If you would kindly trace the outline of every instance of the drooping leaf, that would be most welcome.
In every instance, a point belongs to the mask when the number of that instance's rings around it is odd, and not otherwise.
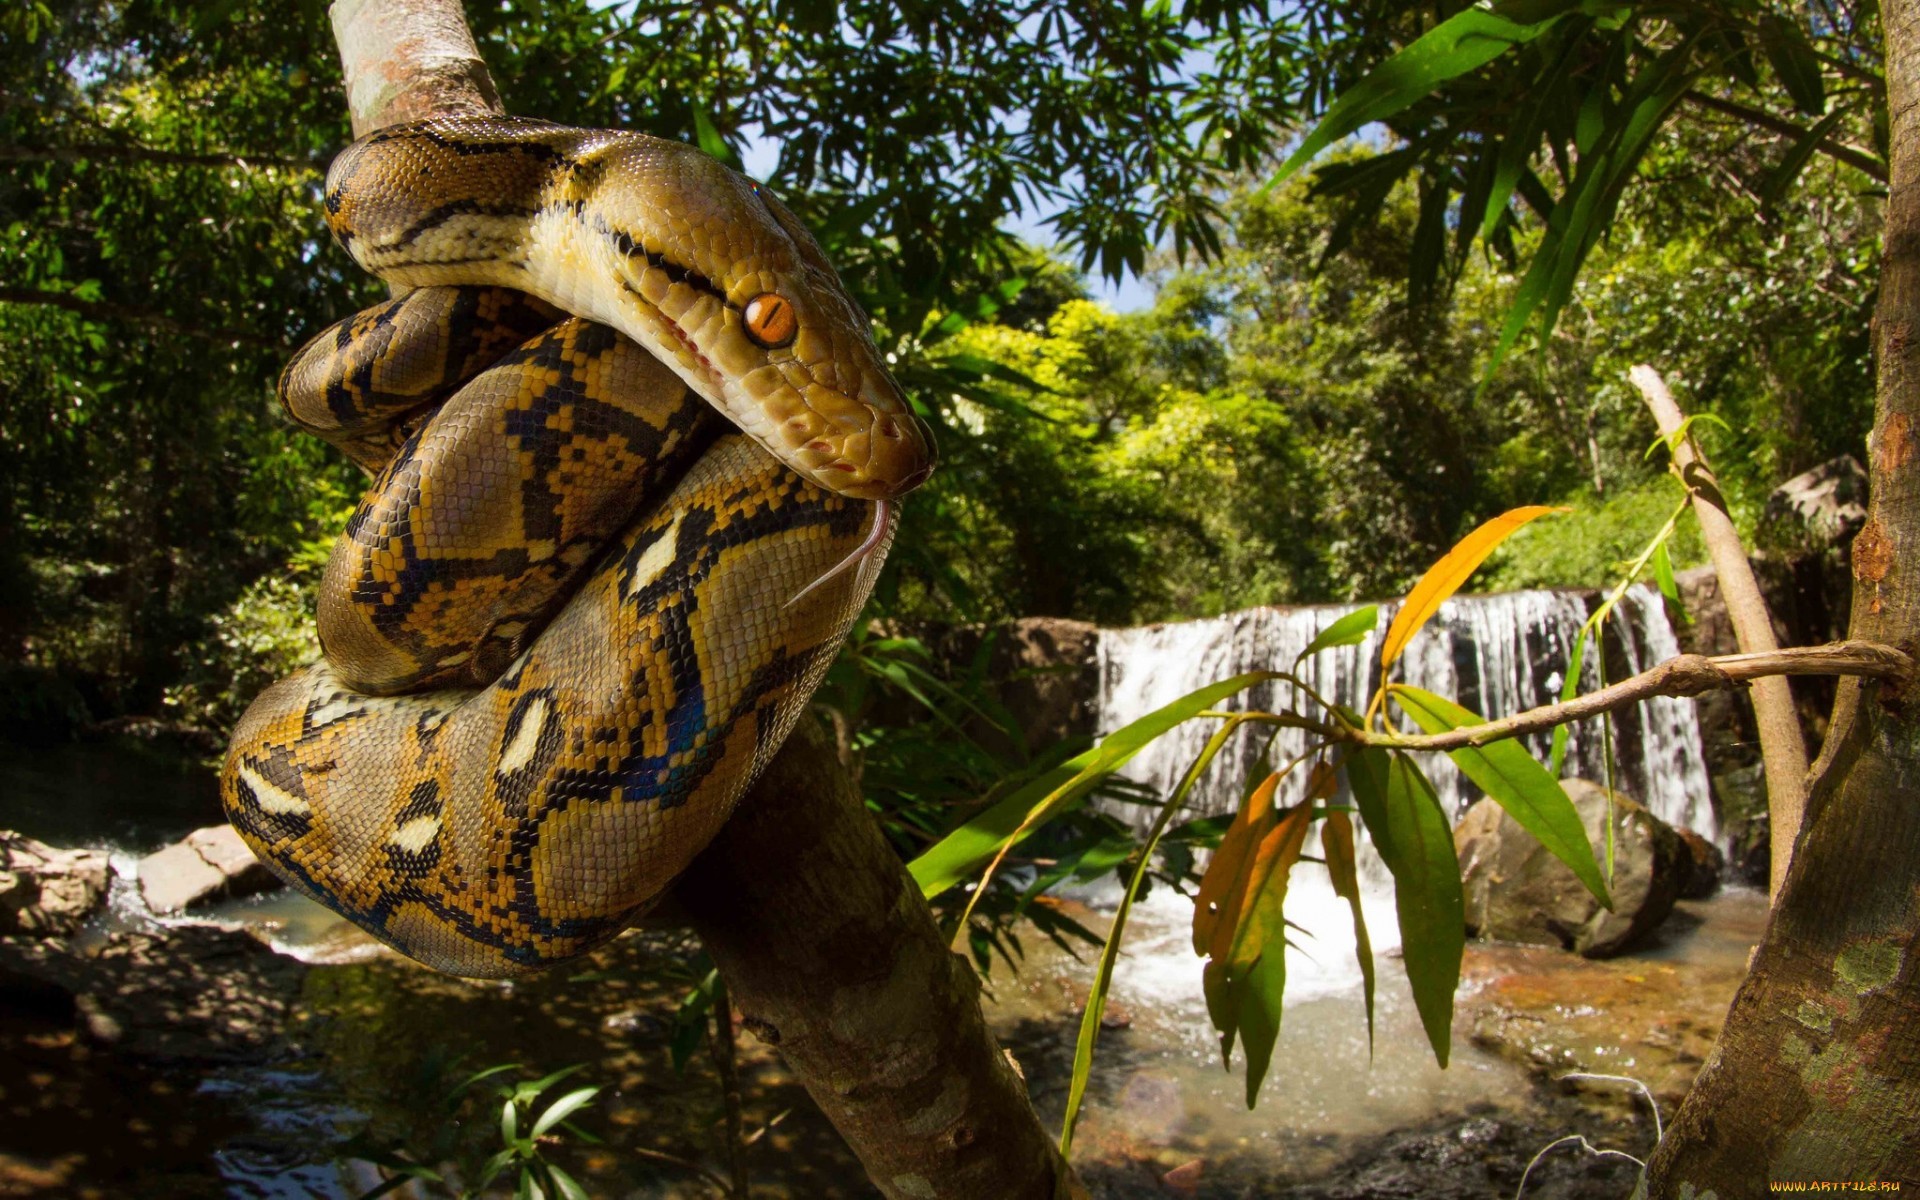
[[[1246,1100],[1252,1109],[1269,1064],[1280,1026],[1285,977],[1286,923],[1283,910],[1291,870],[1300,860],[1306,832],[1314,816],[1311,797],[1275,818],[1268,807],[1264,819],[1248,823],[1250,831],[1263,822],[1266,828],[1253,852],[1235,858],[1231,876],[1207,926],[1204,945],[1210,961],[1202,976],[1210,1014],[1220,1034],[1224,1063],[1237,1036],[1246,1060]],[[1202,945],[1200,908],[1196,906],[1195,945]]]
[[[1671,606],[1668,611],[1683,623],[1687,620],[1679,591],[1667,542],[1661,541],[1654,550],[1651,564],[1658,589],[1667,603]]]
[[[1798,26],[1774,13],[1761,16],[1758,29],[1761,46],[1782,85],[1800,111],[1811,116],[1824,114],[1826,103],[1821,63]]]
[[[1385,824],[1392,829],[1391,856],[1385,859],[1394,879],[1404,965],[1425,1032],[1441,1066],[1448,1064],[1454,993],[1458,986],[1465,942],[1464,901],[1450,823],[1426,777],[1406,755],[1395,754],[1387,775]]]
[[[1195,955],[1204,955],[1208,953],[1230,892],[1242,877],[1254,851],[1273,824],[1272,800],[1280,780],[1278,773],[1269,775],[1240,807],[1201,880],[1195,899],[1192,939]]]
[[[1322,827],[1322,847],[1335,894],[1347,900],[1353,915],[1356,957],[1361,972],[1371,1055],[1375,1036],[1375,966],[1363,910],[1358,880],[1355,842],[1351,823],[1346,813],[1335,811],[1328,813]]]
[[[1566,864],[1603,905],[1611,910],[1612,903],[1579,813],[1557,780],[1517,741],[1510,738],[1480,746],[1461,747],[1447,752],[1458,767],[1547,849]],[[1394,685],[1391,695],[1424,731],[1431,734],[1484,723],[1482,717],[1438,695],[1407,685]]]
[[[529,1136],[537,1139],[574,1113],[592,1102],[601,1089],[597,1087],[584,1087],[568,1093],[552,1103],[538,1118],[532,1128]]]
[[[1698,70],[1692,62],[1693,41],[1690,37],[1660,55],[1636,75],[1616,114],[1603,128],[1592,153],[1581,157],[1565,195],[1552,204],[1546,231],[1512,300],[1499,338],[1484,370],[1482,389],[1537,314],[1543,336],[1554,328],[1559,313],[1569,299],[1578,272],[1609,221],[1627,183],[1654,136],[1690,86]]]
[[[1161,734],[1250,686],[1277,678],[1275,673],[1258,670],[1202,687],[1111,733],[1096,746],[1040,776],[960,826],[909,864],[909,871],[929,899],[970,877],[974,870],[1051,818],[1074,804]]]
[[[1294,666],[1327,648],[1358,644],[1377,627],[1378,605],[1369,605],[1340,617],[1318,632],[1309,644],[1295,657]]]
[[[1510,510],[1481,524],[1452,548],[1416,583],[1390,625],[1382,646],[1382,667],[1391,665],[1404,650],[1409,641],[1498,545],[1519,528],[1548,513],[1571,511],[1565,507],[1526,506]]]
[[[1776,207],[1817,151],[1820,145],[1847,114],[1848,110],[1843,106],[1830,112],[1795,141],[1779,164],[1774,167],[1763,180],[1759,190],[1762,206],[1770,210]]]
[[[1364,747],[1350,754],[1346,762],[1349,786],[1362,819],[1376,848],[1385,861],[1392,862],[1390,847],[1392,832],[1388,824],[1386,797],[1390,765],[1389,752],[1377,747]]]
[[[1470,72],[1547,31],[1573,4],[1556,14],[1530,23],[1517,22],[1476,7],[1464,10],[1433,28],[1376,68],[1364,79],[1342,93],[1267,185],[1271,189],[1295,173],[1323,149],[1371,122],[1384,120],[1426,96],[1440,84]]]

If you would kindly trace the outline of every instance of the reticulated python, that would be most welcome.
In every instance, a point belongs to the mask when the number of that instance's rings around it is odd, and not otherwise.
[[[335,161],[324,192],[329,226],[358,262],[405,293],[328,329],[298,354],[280,382],[289,414],[377,475],[326,569],[318,612],[324,659],[264,691],[239,724],[221,780],[227,814],[258,855],[295,885],[407,954],[456,975],[512,975],[587,951],[646,909],[702,849],[791,729],[864,599],[893,524],[888,502],[923,481],[933,464],[930,440],[880,363],[862,315],[806,230],[764,190],[688,147],[641,136],[502,118],[460,118],[395,126],[359,140]],[[709,404],[748,435],[729,432]]]

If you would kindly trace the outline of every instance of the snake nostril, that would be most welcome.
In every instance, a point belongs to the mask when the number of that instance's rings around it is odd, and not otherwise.
[[[825,440],[816,440],[807,444],[804,448],[810,451],[825,453],[831,452],[833,448],[831,444]]]

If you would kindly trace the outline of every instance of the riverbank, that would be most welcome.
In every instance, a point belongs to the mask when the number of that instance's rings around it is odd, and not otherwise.
[[[579,1063],[578,1082],[607,1089],[580,1123],[608,1143],[552,1151],[596,1196],[695,1197],[714,1192],[675,1159],[727,1175],[724,1098],[713,1058],[697,1040],[681,1071],[674,1068],[675,1012],[694,978],[694,946],[671,934],[630,934],[575,967],[508,984],[447,980],[380,949],[304,902],[286,896],[233,903],[221,911],[231,929],[194,925],[119,931],[87,954],[1,952],[0,1195],[357,1197],[379,1179],[369,1160],[384,1151],[477,1162],[499,1139],[477,1103],[449,1118],[444,1095],[465,1073],[517,1061],[528,1076]],[[1098,1196],[1510,1196],[1528,1159],[1567,1132],[1638,1154],[1654,1142],[1647,1112],[1615,1091],[1572,1090],[1551,1081],[1577,1067],[1646,1078],[1670,1113],[1718,1028],[1765,905],[1750,892],[1687,905],[1647,953],[1597,964],[1545,949],[1471,946],[1448,1071],[1433,1065],[1395,962],[1382,959],[1378,1035],[1370,1063],[1359,997],[1334,974],[1290,999],[1285,1028],[1259,1108],[1248,1114],[1195,1000],[1199,984],[1176,897],[1150,902],[1129,939],[1075,1152]],[[858,1167],[770,1049],[743,1035],[737,1059],[755,1198],[871,1196]],[[1059,1121],[1092,954],[1072,955],[1026,930],[1021,972],[998,965],[988,980],[993,1027],[1021,1064],[1043,1119]],[[1622,1196],[1631,1186],[1631,1167],[1556,1154],[1535,1175],[1529,1196]]]

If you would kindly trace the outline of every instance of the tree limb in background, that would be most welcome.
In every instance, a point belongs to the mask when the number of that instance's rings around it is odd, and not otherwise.
[[[920,893],[868,814],[824,732],[805,719],[710,847],[691,866],[674,894],[704,940],[749,1028],[774,1045],[862,1162],[882,1195],[903,1200],[1046,1200],[1063,1192],[1084,1196],[1031,1107],[1024,1085],[987,1030],[971,965],[950,953]],[[503,111],[456,0],[339,0],[332,8],[356,134],[429,115]]]
[[[285,344],[253,331],[220,327],[201,327],[182,322],[159,311],[138,306],[87,300],[69,293],[40,289],[0,286],[0,303],[49,306],[73,312],[87,319],[102,322],[126,322],[165,332],[218,343],[239,343],[272,348],[285,348]]]
[[[1745,654],[1762,654],[1779,650],[1772,619],[1715,478],[1690,436],[1684,433],[1685,418],[1657,370],[1642,363],[1629,370],[1629,378],[1642,392],[1662,436],[1672,440],[1672,468],[1688,489],[1740,650]],[[1772,676],[1754,680],[1752,698],[1768,791],[1771,856],[1768,893],[1775,898],[1785,878],[1804,813],[1809,757],[1789,687],[1784,677]]]
[[[1328,730],[1328,736],[1336,740],[1408,750],[1436,751],[1457,749],[1544,731],[1633,705],[1652,696],[1691,697],[1707,691],[1740,687],[1756,681],[1794,675],[1833,675],[1903,681],[1911,676],[1914,660],[1894,647],[1867,642],[1851,641],[1818,646],[1714,657],[1685,654],[1667,660],[1649,670],[1592,693],[1481,724],[1428,735],[1378,734],[1366,731]]]

